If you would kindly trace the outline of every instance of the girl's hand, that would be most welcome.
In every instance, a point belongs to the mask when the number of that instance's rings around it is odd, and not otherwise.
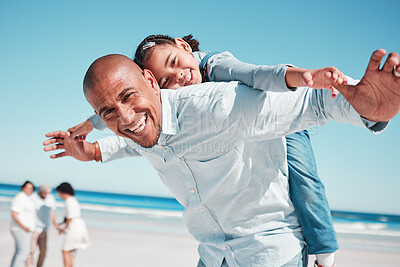
[[[328,89],[332,91],[332,96],[334,99],[338,93],[337,88],[333,87],[331,83],[343,85],[347,85],[347,80],[344,74],[334,67],[328,67],[324,68],[310,70],[306,70],[303,74],[303,79],[306,86],[316,89]]]
[[[57,229],[59,230],[59,234],[64,234],[66,229]]]

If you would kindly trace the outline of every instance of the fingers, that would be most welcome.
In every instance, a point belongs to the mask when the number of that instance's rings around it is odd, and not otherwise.
[[[396,66],[395,66],[393,70],[393,75],[397,77],[398,78],[400,78],[400,64]]]
[[[303,73],[303,79],[306,86],[311,87],[312,87],[313,83],[313,76],[311,72],[309,71],[307,71]]]
[[[44,151],[49,152],[47,151],[52,151],[60,149],[64,149],[64,144],[60,143],[58,144],[57,144],[45,147],[44,150]]]
[[[77,125],[68,129],[68,133],[69,132],[74,136],[78,136],[79,139],[83,140],[85,139],[87,134],[91,132],[93,130],[93,126],[90,120],[89,119]]]
[[[379,69],[381,62],[382,58],[386,55],[386,51],[383,49],[379,49],[375,51],[374,50],[373,54],[372,54],[368,65],[367,68],[368,71],[374,71],[379,70]]]
[[[60,153],[51,155],[50,158],[54,159],[63,157],[67,156],[66,152],[62,152]]]
[[[392,72],[394,67],[398,65],[399,65],[399,57],[398,53],[394,52],[393,52],[389,54],[386,60],[382,69],[384,71],[389,73]]]
[[[325,77],[332,83],[332,82],[336,84],[347,84],[347,79],[345,75],[335,67],[330,67],[326,69]]]
[[[57,143],[63,143],[64,139],[62,138],[50,138],[52,139],[45,140],[43,143],[44,147],[45,146]]]
[[[339,91],[343,94],[342,90],[344,90],[345,91],[347,87],[347,79],[343,74],[343,77],[339,75],[338,75],[335,80],[332,76],[335,74],[333,72],[329,72],[329,71],[325,73],[325,75],[328,79],[331,84],[331,86],[327,88],[332,91],[332,98],[335,98],[337,95]]]
[[[84,135],[79,135],[78,138],[79,141],[85,141],[87,135],[86,134]]]
[[[54,131],[52,132],[46,133],[45,136],[48,137],[59,137],[64,138],[67,133],[68,132],[60,131]]]
[[[335,87],[331,86],[329,89],[332,93],[332,98],[335,98],[338,94],[339,92]]]

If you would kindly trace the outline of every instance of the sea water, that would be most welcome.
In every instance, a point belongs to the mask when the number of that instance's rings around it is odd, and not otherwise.
[[[100,192],[82,191],[77,190],[75,196],[81,205],[82,215],[89,227],[103,229],[126,230],[132,230],[181,234],[187,234],[182,217],[183,208],[174,198],[121,194]],[[339,239],[340,247],[346,248],[379,250],[400,252],[400,215],[366,213],[339,211],[332,211],[335,228]],[[10,219],[10,212],[11,200],[20,190],[19,185],[0,184],[0,220],[5,221]],[[56,196],[57,208],[56,212],[58,221],[62,221],[64,217],[63,212],[63,201]]]

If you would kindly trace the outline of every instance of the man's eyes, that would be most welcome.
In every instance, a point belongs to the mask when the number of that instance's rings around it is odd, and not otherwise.
[[[125,103],[133,93],[129,93],[125,95],[122,100],[122,103]]]
[[[106,118],[107,116],[108,115],[115,110],[113,109],[115,108],[113,108],[106,110],[103,114],[103,118]]]
[[[171,62],[171,66],[173,67],[175,65],[176,61],[176,56]]]

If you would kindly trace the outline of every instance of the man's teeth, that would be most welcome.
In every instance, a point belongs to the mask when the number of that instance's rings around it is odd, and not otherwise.
[[[144,115],[137,123],[135,126],[130,129],[129,130],[137,134],[137,133],[141,132],[144,128],[146,124],[145,123],[146,116]]]

